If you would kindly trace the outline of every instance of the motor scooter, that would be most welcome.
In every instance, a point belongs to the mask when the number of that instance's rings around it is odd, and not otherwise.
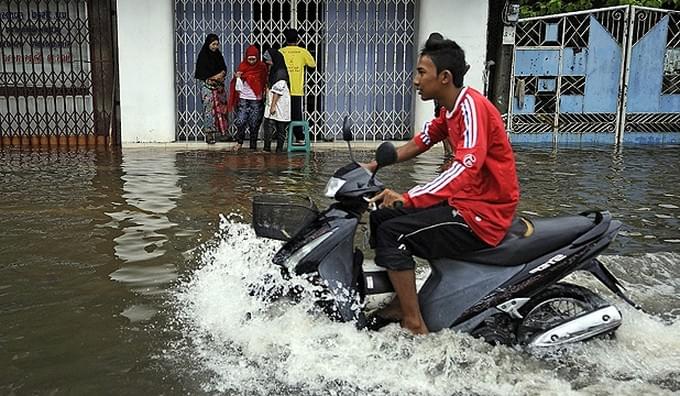
[[[498,246],[470,252],[454,257],[429,260],[431,271],[417,293],[423,318],[429,330],[434,332],[448,328],[469,333],[495,344],[516,344],[541,347],[561,345],[615,332],[622,322],[621,311],[592,290],[563,280],[576,270],[590,273],[616,295],[631,305],[636,306],[621,290],[622,286],[598,258],[614,239],[621,225],[609,212],[593,210],[574,215],[546,218],[516,217],[506,236]],[[376,151],[377,170],[371,173],[354,160],[350,143],[352,139],[351,124],[347,118],[343,124],[343,138],[348,145],[351,162],[336,171],[326,185],[325,196],[336,200],[322,212],[309,199],[306,205],[287,203],[285,199],[268,196],[255,197],[253,204],[253,225],[256,235],[286,241],[272,260],[285,276],[303,276],[319,290],[317,304],[332,318],[342,321],[353,321],[361,328],[370,326],[369,313],[379,308],[394,291],[385,270],[368,261],[354,243],[356,232],[364,214],[371,209],[367,201],[386,187],[376,176],[377,171],[398,161],[396,149],[390,142],[382,143]]]

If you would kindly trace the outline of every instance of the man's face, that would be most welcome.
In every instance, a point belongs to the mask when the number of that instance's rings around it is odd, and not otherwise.
[[[417,91],[422,100],[428,100],[438,98],[440,90],[444,87],[443,80],[446,77],[444,73],[437,74],[436,67],[428,55],[424,55],[420,57],[416,67],[416,73],[413,81]]]

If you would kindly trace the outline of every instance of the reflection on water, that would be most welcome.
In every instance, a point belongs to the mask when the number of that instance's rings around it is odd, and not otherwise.
[[[344,150],[290,156],[208,150],[138,148],[112,153],[88,150],[51,152],[0,150],[0,358],[4,365],[0,375],[0,394],[98,394],[115,388],[117,393],[184,394],[225,393],[246,394],[505,394],[568,393],[595,394],[670,393],[680,391],[679,321],[680,307],[680,190],[676,148],[627,148],[619,153],[606,148],[556,150],[524,147],[516,149],[522,194],[519,212],[528,215],[552,216],[603,207],[624,223],[621,234],[603,258],[646,313],[624,309],[625,321],[617,339],[584,344],[555,356],[536,356],[505,348],[494,348],[462,335],[446,332],[424,338],[412,338],[393,327],[373,335],[308,314],[304,306],[265,306],[248,295],[244,284],[266,271],[277,243],[255,238],[249,228],[252,196],[265,193],[311,196],[321,208],[331,202],[321,194],[328,177],[348,160]],[[436,175],[442,153],[434,151],[408,163],[382,169],[378,177],[401,192]],[[220,214],[238,216],[222,230],[218,229]],[[356,152],[357,160],[369,160],[371,152]],[[587,277],[575,277],[578,283],[593,282]]]
[[[168,219],[168,213],[177,206],[177,202],[182,193],[178,183],[181,178],[175,165],[175,152],[159,151],[151,158],[146,151],[130,150],[122,159],[123,198],[125,203],[117,206],[118,211],[105,213],[114,221],[107,223],[111,227],[119,230],[123,233],[115,239],[114,255],[126,264],[110,275],[113,280],[133,284],[138,287],[163,286],[176,279],[176,267],[173,262],[153,265],[133,264],[163,257],[167,252],[164,247],[169,241],[168,232],[177,225]]]

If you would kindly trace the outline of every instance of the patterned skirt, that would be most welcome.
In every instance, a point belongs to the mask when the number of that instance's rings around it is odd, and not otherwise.
[[[202,83],[201,91],[203,106],[203,122],[202,129],[207,138],[209,134],[219,133],[221,135],[226,135],[228,130],[227,109],[227,97],[225,88],[223,84],[218,86],[212,86]]]

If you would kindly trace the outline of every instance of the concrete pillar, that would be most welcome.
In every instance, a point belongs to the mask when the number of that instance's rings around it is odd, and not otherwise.
[[[446,38],[456,41],[465,51],[467,64],[470,64],[470,69],[465,77],[465,84],[483,92],[483,80],[484,64],[486,60],[488,9],[488,1],[452,0],[445,1],[437,0],[419,0],[418,30],[417,35],[418,53],[431,33],[436,31],[441,33]],[[423,102],[416,94],[415,101],[414,134],[420,131],[425,122],[430,120],[433,116],[433,105],[432,101]]]
[[[170,142],[175,140],[176,116],[174,77],[174,17],[172,0],[117,0],[117,20],[120,91],[121,142]]]

